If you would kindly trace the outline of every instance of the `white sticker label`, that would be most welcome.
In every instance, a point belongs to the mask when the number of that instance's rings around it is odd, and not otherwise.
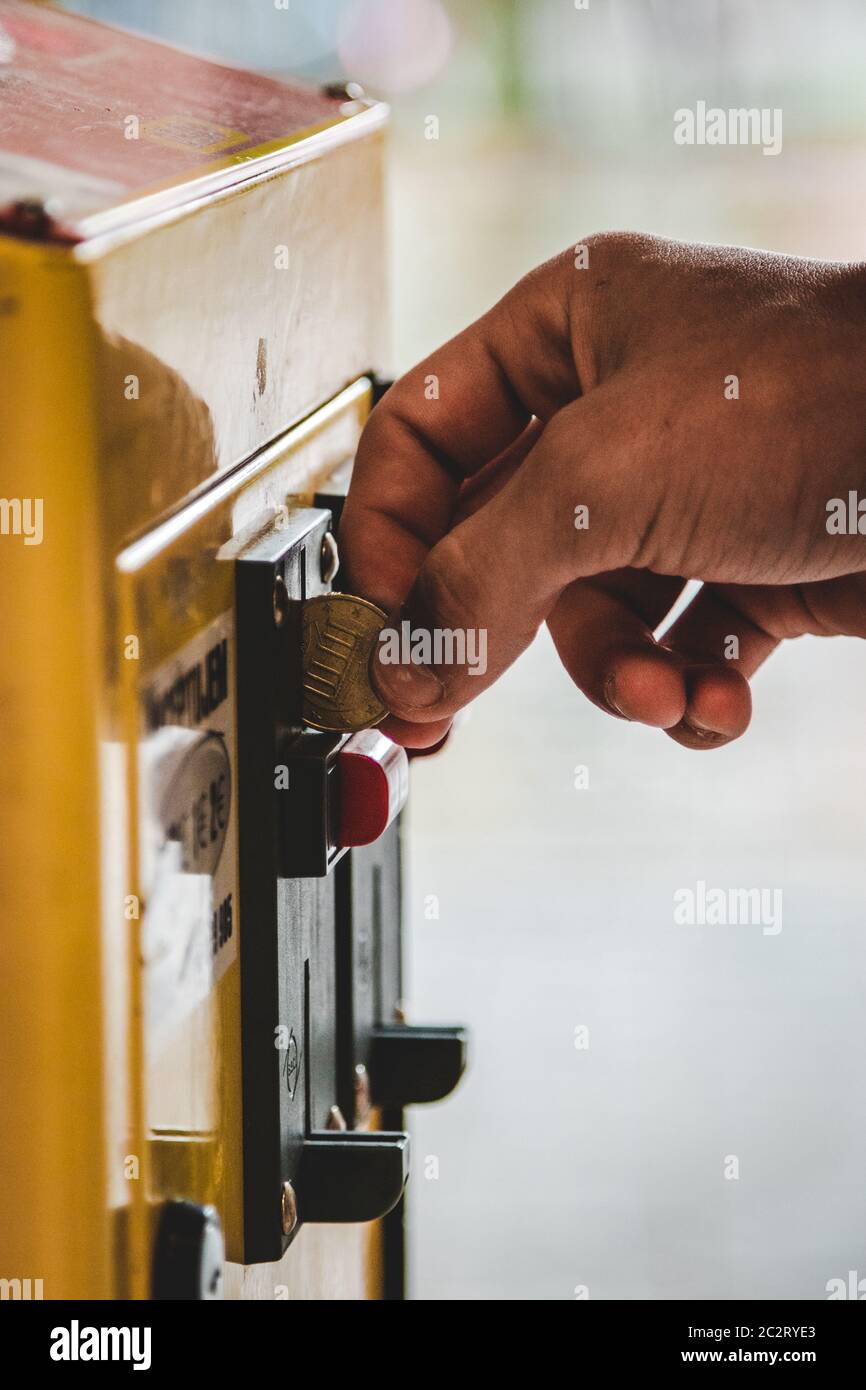
[[[145,971],[145,1018],[149,1049],[162,1046],[182,1021],[202,1002],[237,955],[237,860],[236,759],[234,741],[234,650],[232,613],[226,613],[201,632],[156,673],[144,691],[140,751],[141,793],[141,857],[144,910],[142,937]]]

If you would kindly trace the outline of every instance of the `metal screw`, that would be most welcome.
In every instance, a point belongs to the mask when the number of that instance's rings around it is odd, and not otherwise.
[[[298,1223],[297,1198],[291,1182],[285,1181],[282,1186],[281,1205],[281,1230],[286,1237],[292,1235]]]
[[[332,582],[338,571],[340,562],[337,542],[332,532],[326,532],[323,538],[320,559],[320,570],[322,582],[326,584]]]
[[[363,1125],[369,1117],[371,1106],[371,1094],[369,1074],[364,1064],[360,1063],[355,1066],[354,1078],[355,1120],[356,1127]]]
[[[363,100],[365,96],[364,88],[358,83],[354,81],[340,81],[326,84],[321,89],[324,95],[331,98],[352,101]]]
[[[289,596],[284,579],[279,575],[274,579],[273,594],[273,611],[274,623],[277,628],[281,627],[286,620],[289,610]]]

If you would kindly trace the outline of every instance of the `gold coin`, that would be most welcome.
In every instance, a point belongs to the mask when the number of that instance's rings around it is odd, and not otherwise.
[[[369,671],[371,659],[380,632],[388,620],[385,612],[365,600],[346,593],[328,593],[306,600],[303,611],[303,721],[309,727],[325,731],[357,731],[375,726],[385,718],[388,711],[372,688]]]

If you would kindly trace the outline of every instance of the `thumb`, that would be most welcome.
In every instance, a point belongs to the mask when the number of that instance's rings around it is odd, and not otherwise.
[[[403,607],[382,632],[372,667],[373,682],[390,710],[402,720],[424,722],[449,717],[492,684],[530,643],[561,592],[573,579],[629,563],[627,535],[632,528],[621,525],[621,512],[616,499],[621,490],[590,443],[606,436],[599,432],[591,396],[572,403],[552,419],[518,471],[493,498],[439,541],[428,553]]]

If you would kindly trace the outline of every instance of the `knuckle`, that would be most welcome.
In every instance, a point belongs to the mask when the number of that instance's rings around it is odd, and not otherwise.
[[[641,261],[658,255],[666,244],[663,239],[652,234],[618,230],[610,230],[592,234],[581,242],[591,253],[608,268],[627,268],[636,261]]]

